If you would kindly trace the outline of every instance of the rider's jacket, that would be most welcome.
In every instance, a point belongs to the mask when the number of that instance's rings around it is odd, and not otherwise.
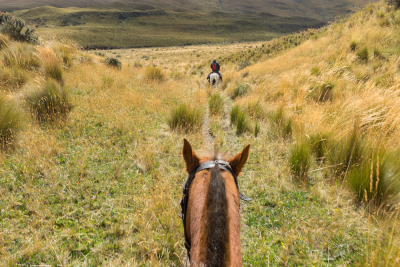
[[[211,65],[211,69],[214,71],[219,72],[220,68],[220,66],[218,62],[212,62]]]

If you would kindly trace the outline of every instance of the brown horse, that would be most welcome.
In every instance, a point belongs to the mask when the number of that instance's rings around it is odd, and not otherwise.
[[[250,145],[248,145],[240,152],[229,159],[220,158],[221,156],[216,153],[200,158],[196,155],[188,141],[184,138],[184,144],[182,152],[186,165],[186,169],[189,174],[188,180],[190,180],[188,187],[185,184],[184,195],[188,195],[186,203],[182,205],[185,232],[186,244],[190,258],[190,263],[191,267],[209,267],[242,266],[242,257],[240,235],[240,225],[239,192],[237,184],[237,178],[248,158],[249,154]]]

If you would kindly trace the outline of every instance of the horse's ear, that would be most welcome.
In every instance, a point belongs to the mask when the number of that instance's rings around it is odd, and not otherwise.
[[[193,172],[199,165],[200,160],[193,150],[191,145],[187,139],[185,137],[184,139],[184,143],[183,147],[182,152],[183,157],[186,163],[186,169],[189,174]]]
[[[248,144],[242,151],[238,153],[234,156],[228,160],[229,163],[232,169],[236,175],[237,176],[239,175],[244,165],[247,161],[249,154],[250,148],[250,144]]]

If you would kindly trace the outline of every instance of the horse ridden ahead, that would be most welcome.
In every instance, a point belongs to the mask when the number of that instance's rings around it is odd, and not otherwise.
[[[217,85],[218,85],[219,82],[222,82],[222,74],[218,71],[220,70],[220,66],[218,62],[217,62],[215,58],[211,64],[211,67],[212,71],[207,77],[207,79],[212,86]]]
[[[185,243],[191,267],[209,267],[242,266],[242,257],[240,235],[240,221],[239,198],[247,201],[251,200],[239,192],[237,178],[248,158],[249,154],[250,145],[247,145],[243,150],[231,158],[227,159],[215,152],[214,155],[208,155],[201,158],[196,155],[188,141],[184,138],[184,144],[182,152],[186,165],[186,169],[189,175],[184,185],[183,196],[181,203],[182,209],[182,218],[184,227]]]

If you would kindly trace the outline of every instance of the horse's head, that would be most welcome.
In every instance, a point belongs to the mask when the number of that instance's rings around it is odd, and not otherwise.
[[[183,203],[185,231],[185,235],[191,255],[191,263],[194,266],[241,266],[240,220],[239,203],[239,192],[237,182],[237,177],[240,173],[249,156],[250,145],[247,145],[243,150],[232,157],[226,158],[216,152],[200,157],[196,154],[188,141],[184,139],[182,154],[186,164],[186,170],[189,174],[188,181],[185,186],[184,193],[187,199]]]

